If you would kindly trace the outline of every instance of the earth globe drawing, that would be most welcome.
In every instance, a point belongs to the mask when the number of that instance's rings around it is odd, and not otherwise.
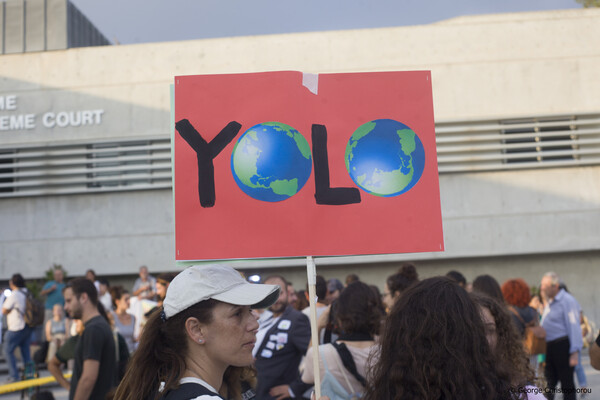
[[[415,186],[421,177],[424,170],[425,160],[425,152],[422,142],[415,132],[403,123],[390,119],[377,119],[361,125],[352,135],[348,142],[345,153],[345,162],[349,175],[358,187],[370,194],[382,197],[392,197],[405,193]]]
[[[300,191],[310,177],[312,168],[311,149],[305,137],[291,126],[278,122],[265,122],[249,128],[236,142],[231,159],[231,169],[235,181],[242,191],[254,199],[269,202],[276,202],[288,199]]]

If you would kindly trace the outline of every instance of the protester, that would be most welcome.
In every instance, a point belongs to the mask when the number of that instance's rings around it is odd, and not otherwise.
[[[510,279],[503,283],[501,290],[505,301],[511,314],[512,320],[522,340],[525,340],[526,327],[530,327],[539,326],[539,316],[537,311],[529,305],[531,301],[530,289],[526,282],[522,279]],[[535,372],[537,371],[538,363],[538,359],[537,354],[529,354],[530,364]]]
[[[175,277],[168,288],[162,311],[151,314],[140,339],[140,344],[131,361],[131,365],[114,396],[115,400],[151,400],[161,397],[167,400],[192,399],[224,399],[217,393],[223,383],[224,374],[229,366],[242,367],[251,365],[253,361],[252,353],[258,328],[257,317],[251,308],[264,308],[272,304],[279,296],[279,287],[272,285],[251,284],[242,278],[240,274],[231,267],[221,264],[217,265],[197,265],[188,268]]]
[[[298,296],[294,288],[292,283],[288,282],[287,285],[288,297],[288,301],[290,305],[294,308],[296,308],[296,305],[298,301]]]
[[[536,384],[535,374],[528,357],[523,346],[521,337],[516,329],[508,310],[504,304],[499,302],[495,299],[483,294],[475,292],[470,297],[479,308],[484,324],[487,339],[495,359],[497,368],[498,376],[512,385],[512,393],[527,393],[527,399],[545,399]]]
[[[376,352],[375,338],[378,334],[385,314],[379,306],[379,299],[369,286],[364,283],[358,281],[350,284],[342,291],[335,307],[335,319],[341,333],[335,343],[317,346],[320,354],[320,372],[322,394],[333,398],[341,395],[345,398],[361,397],[365,389],[368,366],[368,362],[375,362],[377,357],[370,357]],[[313,354],[315,346],[308,349],[305,359],[302,377],[303,382],[313,385],[314,381]]]
[[[93,283],[97,291],[99,292],[100,288],[100,283],[94,270],[93,269],[89,269],[86,271],[85,278],[87,279]]]
[[[98,300],[103,306],[105,310],[111,310],[113,305],[112,304],[112,297],[110,291],[110,285],[107,279],[101,278],[103,279],[99,279],[99,283]]]
[[[46,340],[49,344],[46,360],[52,359],[57,350],[61,347],[69,336],[70,328],[70,323],[69,319],[65,318],[63,307],[59,304],[55,304],[53,308],[53,317],[46,322],[45,329]]]
[[[453,270],[450,270],[446,275],[446,276],[454,281],[460,286],[465,289],[467,289],[467,283],[466,279],[463,274],[457,271]]]
[[[157,304],[144,314],[144,318],[147,319],[153,312],[158,311],[162,308],[166,293],[171,281],[173,280],[176,275],[175,273],[162,273],[157,275],[155,288],[156,294]]]
[[[75,348],[84,329],[83,322],[79,319],[73,319],[73,326],[76,331],[76,335],[69,337],[57,350],[47,363],[48,370],[55,379],[57,383],[68,391],[70,391],[70,383],[64,376],[61,369],[61,365],[66,363],[75,357]]]
[[[75,349],[74,365],[69,394],[69,399],[83,400],[87,399],[104,400],[106,395],[116,384],[116,371],[117,367],[113,335],[110,326],[98,311],[98,293],[91,280],[79,278],[69,282],[64,292],[65,302],[65,310],[71,318],[81,319],[85,326],[83,333]]]
[[[149,275],[148,268],[145,266],[141,266],[139,269],[139,276],[134,283],[132,292],[133,296],[137,296],[141,300],[145,299],[154,300],[155,294],[156,280],[153,276]]]
[[[124,376],[127,365],[130,358],[130,352],[125,338],[121,335],[116,327],[114,314],[109,311],[111,310],[105,310],[102,304],[98,302],[98,311],[103,318],[107,321],[111,329],[115,346],[115,351],[117,367],[116,371],[117,381],[117,386]],[[107,398],[111,398],[114,391],[111,390]]]
[[[305,308],[309,306],[308,295],[307,291],[305,290],[299,290],[296,292],[297,296],[297,300],[295,306],[293,306],[293,308],[299,311],[301,311],[305,309]]]
[[[478,276],[473,280],[472,287],[472,291],[484,294],[495,299],[500,302],[504,302],[504,299],[501,288],[499,284],[496,279],[491,276],[486,274]]]
[[[45,309],[44,324],[53,317],[53,307],[58,304],[62,308],[64,304],[63,290],[65,286],[64,279],[64,271],[60,268],[53,268],[53,279],[45,283],[40,292],[40,296],[46,296],[45,305],[44,303]]]
[[[52,358],[48,361],[47,366],[48,370],[60,385],[67,390],[70,391],[70,383],[67,381],[62,373],[61,366],[71,360],[75,358],[76,349],[79,342],[80,337],[84,330],[84,325],[80,319],[73,319],[73,325],[76,334],[67,339],[64,344],[60,347]],[[102,303],[98,303],[98,311],[101,317],[105,319],[109,324],[113,330],[113,337],[116,347],[115,352],[117,359],[117,380],[120,381],[124,374],[129,358],[129,354],[125,340],[118,332],[114,332],[112,321],[104,309]]]
[[[171,273],[160,273],[156,278],[156,285],[155,285],[157,297],[158,305],[161,306],[163,305],[163,302],[166,296],[167,290],[171,282],[177,274]]]
[[[413,264],[407,263],[402,266],[399,272],[388,277],[386,281],[383,297],[383,301],[387,308],[391,309],[394,303],[405,290],[412,285],[418,282],[418,275],[415,267]]]
[[[320,316],[317,320],[317,329],[319,333],[319,343],[322,344],[332,343],[336,341],[339,335],[339,328],[336,323],[336,311],[338,300],[336,299]]]
[[[582,333],[583,347],[582,351],[579,352],[578,361],[577,365],[575,367],[575,374],[579,387],[584,394],[580,397],[583,399],[585,395],[587,395],[589,389],[588,386],[587,378],[584,367],[582,361],[582,354],[584,350],[589,347],[594,340],[593,333],[593,329],[588,319],[581,310],[581,317],[580,324]]]
[[[531,299],[529,303],[529,306],[535,310],[538,314],[540,316],[542,315],[545,307],[544,301],[542,299],[542,295],[540,293],[532,295]]]
[[[7,297],[5,293],[11,291],[9,290],[0,290],[0,309],[3,308],[3,305]],[[4,321],[5,317],[1,315],[0,320],[0,332],[4,332],[6,330],[6,326],[4,326]],[[2,338],[3,340],[2,334],[0,334],[0,344],[2,344],[3,343]]]
[[[587,378],[583,367],[581,358],[581,354],[583,350],[586,346],[586,332],[583,331],[587,329],[584,323],[586,319],[580,306],[577,302],[577,306],[579,307],[580,322],[580,326],[582,333],[582,337],[583,347],[581,351],[579,351],[577,363],[574,368],[575,376],[577,378],[578,388],[582,393],[582,399],[587,393]],[[559,282],[559,289],[563,289],[570,294],[569,290],[564,282]]]
[[[565,290],[559,288],[560,280],[557,274],[551,271],[543,276],[540,289],[549,300],[544,310],[541,324],[546,332],[547,345],[545,371],[544,370],[549,389],[555,389],[559,380],[563,391],[563,399],[572,400],[576,398],[574,378],[573,374],[575,366],[578,362],[579,353],[582,349],[583,345],[580,323],[580,307],[576,300]],[[555,397],[552,391],[547,396],[551,400]]]
[[[128,312],[130,305],[130,293],[121,286],[115,286],[111,288],[112,306],[113,309],[112,314],[116,330],[124,337],[130,354],[136,349],[137,343],[137,338],[135,335],[135,317]]]
[[[298,368],[301,360],[307,350],[311,337],[309,320],[307,316],[290,306],[286,289],[287,281],[282,276],[272,276],[265,279],[265,283],[279,286],[281,290],[277,300],[268,310],[273,314],[261,324],[257,336],[257,341],[253,352],[256,358],[255,365],[258,373],[257,398],[261,400],[269,400],[290,397],[299,397],[310,387],[301,381]]]
[[[327,293],[325,301],[326,304],[330,305],[339,297],[341,292],[344,288],[344,286],[337,278],[332,278],[327,281]]]
[[[593,368],[597,370],[600,370],[600,333],[596,338],[595,340],[590,346],[589,354],[590,358],[590,363]]]
[[[503,283],[501,287],[501,292],[504,300],[508,306],[509,311],[511,311],[514,324],[521,336],[525,335],[525,328],[537,322],[539,318],[536,310],[528,305],[531,301],[530,289],[526,282],[522,279],[510,279]]]
[[[31,328],[25,323],[24,316],[26,308],[26,297],[28,292],[22,275],[17,273],[13,275],[9,281],[9,286],[11,290],[11,294],[4,302],[2,306],[2,314],[6,315],[7,329],[4,339],[4,353],[8,358],[9,376],[5,382],[12,382],[20,380],[16,359],[14,352],[18,346],[21,353],[21,357],[24,365],[31,362],[30,347]]]
[[[316,276],[315,290],[317,298],[316,306],[317,320],[327,307],[326,296],[327,298],[327,283],[325,279],[320,275]],[[303,312],[308,318],[310,315],[310,306],[308,306],[302,310],[302,314]],[[308,283],[307,285],[307,294],[308,292]],[[289,296],[288,298],[288,304],[289,302]]]
[[[355,274],[350,274],[346,276],[345,280],[345,284],[347,287],[350,283],[361,280],[360,279],[359,276]]]
[[[384,315],[386,311],[386,308],[383,302],[383,296],[379,289],[379,287],[375,285],[369,285],[369,286],[377,298],[377,306],[381,311]]]
[[[502,379],[498,372],[495,358],[486,339],[484,327],[478,307],[471,301],[467,292],[452,280],[444,276],[424,280],[407,289],[396,301],[388,316],[380,339],[381,347],[379,360],[374,367],[364,396],[364,400],[445,399],[478,400],[483,399],[490,400],[515,398],[511,392],[511,382]]]

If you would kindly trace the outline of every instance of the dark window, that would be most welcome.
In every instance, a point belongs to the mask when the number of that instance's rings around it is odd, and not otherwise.
[[[13,176],[8,176],[15,173],[15,168],[10,164],[14,164],[13,152],[0,152],[0,192],[4,193],[11,192],[15,191],[13,184],[15,180]]]
[[[571,119],[552,119],[524,119],[520,120],[500,121],[506,127],[501,131],[507,137],[503,141],[506,146],[503,153],[511,156],[505,159],[504,163],[527,163],[560,160],[574,160],[577,156],[571,153],[576,147],[573,141],[576,130],[574,125]]]

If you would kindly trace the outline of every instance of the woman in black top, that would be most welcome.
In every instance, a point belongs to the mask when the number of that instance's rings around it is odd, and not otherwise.
[[[232,268],[224,265],[197,265],[186,269],[174,278],[169,287],[161,311],[153,313],[143,329],[139,344],[124,378],[115,395],[115,400],[150,400],[162,398],[168,400],[192,399],[205,400],[223,399],[218,393],[222,385],[225,372],[229,366],[244,367],[253,364],[252,350],[255,344],[258,327],[257,315],[252,308],[266,308],[279,297],[279,286],[251,284],[243,279],[239,273]]]

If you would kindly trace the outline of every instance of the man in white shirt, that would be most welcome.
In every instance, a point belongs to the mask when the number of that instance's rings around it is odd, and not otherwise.
[[[151,300],[155,300],[156,288],[156,280],[153,276],[149,275],[148,268],[145,266],[141,266],[139,269],[139,276],[134,283],[132,296],[137,296],[139,300],[147,299]]]
[[[31,328],[27,326],[24,319],[24,315],[26,308],[26,295],[27,291],[23,277],[19,274],[14,274],[9,281],[9,285],[12,292],[10,297],[5,300],[2,306],[2,313],[7,316],[7,331],[5,335],[4,348],[5,353],[8,359],[9,375],[8,382],[17,381],[20,379],[16,363],[16,358],[13,351],[19,346],[24,364],[31,362],[30,351]]]

